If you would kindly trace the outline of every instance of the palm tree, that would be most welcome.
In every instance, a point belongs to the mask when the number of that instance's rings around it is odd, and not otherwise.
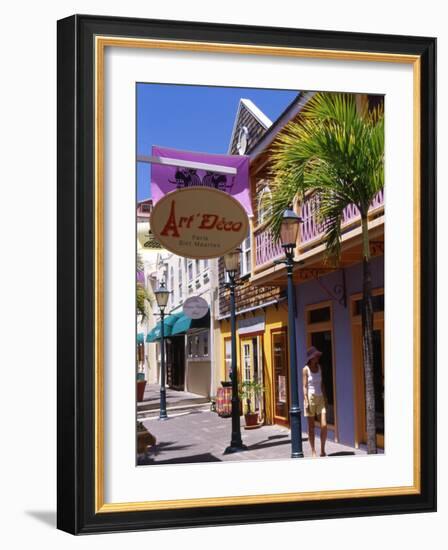
[[[314,216],[323,225],[327,260],[337,265],[341,250],[341,226],[344,209],[351,204],[355,204],[360,212],[362,232],[363,279],[362,320],[362,341],[366,402],[367,453],[376,453],[376,434],[373,359],[373,307],[372,303],[370,253],[368,226],[368,210],[373,200],[384,184],[384,119],[382,105],[368,111],[367,102],[361,105],[354,94],[330,93],[317,93],[308,102],[302,111],[300,121],[289,123],[273,145],[272,194],[267,199],[271,212],[268,224],[278,237],[283,211],[298,198],[304,198],[305,193],[312,191],[316,196]]]
[[[137,314],[141,316],[141,321],[145,321],[147,316],[146,305],[146,301],[149,301],[149,296],[144,286],[139,282],[137,282],[136,297],[136,306]]]

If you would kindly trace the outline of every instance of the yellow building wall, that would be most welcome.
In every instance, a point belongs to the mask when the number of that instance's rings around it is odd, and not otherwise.
[[[241,344],[242,340],[253,337],[258,334],[262,335],[263,381],[265,389],[265,424],[273,424],[273,410],[274,402],[272,341],[271,332],[279,329],[286,328],[288,319],[287,305],[286,302],[278,305],[278,307],[272,306],[265,307],[265,328],[264,333],[248,333],[240,335],[237,330],[237,354],[238,380],[241,381],[241,367],[242,363],[241,350]],[[220,327],[219,331],[220,337],[219,371],[221,380],[225,380],[226,373],[225,366],[225,340],[231,336],[230,331],[230,320],[220,321]],[[241,316],[237,316],[237,320],[241,318]]]

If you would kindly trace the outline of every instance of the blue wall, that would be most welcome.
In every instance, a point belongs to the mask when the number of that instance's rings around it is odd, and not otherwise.
[[[339,442],[354,446],[354,401],[352,362],[352,339],[350,305],[350,296],[362,292],[362,263],[345,269],[346,279],[347,307],[342,306],[328,294],[316,279],[296,286],[297,318],[296,323],[300,402],[303,403],[302,380],[302,370],[306,360],[306,339],[305,306],[327,301],[332,301],[333,307],[333,346],[335,362],[334,370],[336,394],[335,401],[339,432]],[[372,289],[384,287],[384,256],[372,258]],[[332,291],[335,285],[342,283],[342,271],[337,271],[320,278],[320,280],[325,287]],[[307,431],[307,422],[305,418],[302,425],[303,431]],[[329,438],[333,439],[334,435],[329,429]]]

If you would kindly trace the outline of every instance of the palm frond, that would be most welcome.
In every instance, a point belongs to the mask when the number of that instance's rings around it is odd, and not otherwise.
[[[342,235],[341,226],[344,210],[349,204],[344,196],[340,196],[335,192],[328,190],[327,193],[322,193],[319,197],[319,207],[316,215],[318,222],[322,224],[324,228],[324,237],[326,244],[326,260],[336,265],[340,257],[341,247],[341,237]]]
[[[331,93],[316,93],[305,106],[298,122],[290,122],[276,139],[272,147],[271,165],[272,193],[268,199],[271,213],[267,224],[278,237],[284,210],[296,200],[302,200],[306,193],[312,190],[319,198],[320,210],[317,214],[320,220],[325,220],[325,237],[329,256],[338,256],[343,210],[348,204],[355,204],[362,213],[366,213],[375,196],[384,184],[384,114],[381,106],[369,112],[357,106],[355,94]]]
[[[139,282],[137,282],[136,289],[136,306],[137,314],[142,316],[142,322],[147,318],[146,302],[151,300],[148,293],[144,286]]]

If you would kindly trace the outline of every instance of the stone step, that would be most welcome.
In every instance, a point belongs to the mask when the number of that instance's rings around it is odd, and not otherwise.
[[[208,411],[210,410],[210,403],[207,401],[200,403],[196,403],[186,404],[174,406],[167,406],[167,411],[168,417],[171,413],[174,415],[191,411],[197,411],[202,409]],[[138,408],[137,413],[137,419],[147,418],[158,418],[160,410],[159,408],[143,409]]]
[[[167,401],[167,408],[174,407],[182,406],[186,406],[210,403],[210,399],[206,397],[195,397],[191,398],[175,399],[172,400],[168,398]],[[160,404],[160,399],[155,399],[150,402],[142,401],[137,403],[137,411],[154,410],[159,410]]]

